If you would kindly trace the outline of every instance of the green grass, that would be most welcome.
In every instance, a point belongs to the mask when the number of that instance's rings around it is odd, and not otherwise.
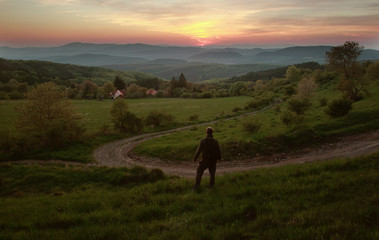
[[[198,99],[164,98],[126,99],[129,105],[130,111],[141,117],[146,117],[151,110],[158,110],[174,116],[176,122],[180,125],[186,125],[194,123],[188,120],[190,116],[195,113],[199,114],[198,122],[210,121],[221,117],[233,114],[232,109],[237,106],[244,106],[252,97],[230,97],[228,98]],[[110,113],[110,109],[113,102],[112,100],[99,101],[93,100],[73,100],[72,103],[76,111],[82,114],[84,118],[85,125],[88,131],[93,133],[99,130],[103,125],[107,125],[112,128]],[[0,101],[0,130],[9,130],[11,133],[16,131],[13,121],[17,118],[17,114],[13,109],[21,102],[17,100],[12,101],[8,100],[6,101]]]
[[[229,121],[222,121],[213,125],[215,130],[214,137],[219,140],[223,154],[225,160],[235,159],[240,156],[245,158],[257,154],[289,151],[311,144],[317,144],[332,140],[331,136],[359,133],[379,128],[379,84],[373,85],[370,89],[371,96],[364,99],[353,104],[353,108],[348,115],[337,119],[331,119],[324,112],[324,107],[320,107],[319,100],[324,97],[330,100],[340,97],[333,84],[329,85],[318,90],[312,101],[312,107],[306,112],[304,124],[299,127],[287,127],[280,119],[281,112],[286,107],[285,102],[279,106],[281,110],[277,111],[276,107],[252,117],[258,119],[262,124],[258,133],[251,134],[245,131],[241,123],[245,119],[236,119]],[[135,150],[136,154],[160,157],[164,159],[189,161],[192,157],[200,140],[205,134],[204,128],[198,128],[172,134],[167,136],[150,140],[145,142],[138,146]]]
[[[379,193],[378,189],[379,169],[379,153],[370,156],[353,159],[340,159],[327,162],[311,163],[237,173],[216,178],[216,187],[211,190],[206,189],[207,179],[203,179],[203,187],[199,193],[190,191],[194,180],[166,177],[142,169],[71,167],[60,165],[28,166],[20,164],[0,165],[0,239],[378,239]]]

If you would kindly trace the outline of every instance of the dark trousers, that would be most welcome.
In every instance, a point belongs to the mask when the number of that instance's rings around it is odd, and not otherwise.
[[[195,188],[199,187],[200,185],[202,176],[205,170],[208,168],[210,175],[210,184],[209,182],[210,187],[213,187],[215,182],[216,163],[217,162],[211,163],[213,162],[204,161],[200,161],[200,162],[197,169],[196,179]]]

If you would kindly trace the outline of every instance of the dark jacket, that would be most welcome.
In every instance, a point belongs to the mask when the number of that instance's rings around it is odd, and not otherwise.
[[[221,152],[219,144],[217,140],[213,138],[213,135],[208,135],[203,139],[202,139],[198,147],[194,157],[194,161],[197,159],[201,152],[202,152],[202,161],[217,162],[217,160],[221,160]]]

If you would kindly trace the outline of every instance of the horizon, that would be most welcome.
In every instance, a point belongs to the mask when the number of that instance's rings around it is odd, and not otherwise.
[[[225,0],[210,0],[205,2],[198,0],[169,0],[155,1],[143,0],[139,1],[109,0],[90,1],[86,0],[0,0],[0,46],[19,47],[45,47],[60,46],[75,42],[102,44],[134,44],[139,43],[151,45],[188,46],[206,47],[215,46],[253,46],[261,48],[279,48],[295,46],[334,46],[341,45],[347,41],[356,41],[367,49],[379,49],[379,30],[377,26],[379,19],[379,5],[376,0],[365,0],[359,1],[351,0],[304,2],[297,0],[290,0],[279,3],[275,0],[260,1],[256,0],[237,0],[232,2]]]
[[[15,49],[38,48],[57,48],[67,46],[73,44],[78,44],[101,45],[145,45],[149,46],[172,47],[195,47],[207,49],[224,49],[228,48],[247,49],[268,49],[266,50],[275,49],[281,49],[295,47],[333,47],[337,45],[330,45],[326,44],[322,45],[321,44],[309,45],[296,45],[292,44],[280,45],[265,45],[243,44],[219,45],[206,45],[202,46],[194,45],[189,45],[167,44],[151,44],[138,42],[132,43],[118,43],[106,42],[102,43],[88,42],[82,42],[74,41],[70,42],[56,45],[51,45],[17,46],[12,46],[0,45],[0,47],[10,48]],[[379,48],[370,48],[366,47],[361,44],[364,48],[364,50],[378,50],[379,52]]]

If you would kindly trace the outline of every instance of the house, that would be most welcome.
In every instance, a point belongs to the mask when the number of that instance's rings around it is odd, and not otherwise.
[[[120,90],[116,90],[112,92],[111,91],[110,96],[114,99],[115,99],[119,97],[122,98],[124,98],[125,94],[121,91]]]
[[[157,94],[157,91],[153,89],[149,89],[146,93],[147,95],[154,96]]]

